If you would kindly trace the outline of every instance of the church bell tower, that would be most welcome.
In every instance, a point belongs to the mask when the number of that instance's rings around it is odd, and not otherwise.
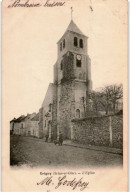
[[[74,118],[79,118],[84,117],[86,112],[87,112],[87,105],[86,107],[87,96],[88,92],[92,89],[91,72],[91,61],[88,55],[88,50],[87,52],[88,45],[87,41],[88,37],[83,34],[74,22],[72,19],[67,29],[63,35],[60,39],[57,44],[58,50],[58,58],[56,63],[54,66],[54,82],[57,86],[57,133],[62,132],[64,137],[64,138],[69,139],[71,138],[71,120]]]

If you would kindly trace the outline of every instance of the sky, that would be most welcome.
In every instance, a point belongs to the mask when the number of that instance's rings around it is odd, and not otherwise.
[[[3,4],[2,27],[2,99],[3,115],[7,117],[7,121],[24,114],[37,112],[41,106],[45,96],[49,83],[53,81],[53,66],[57,59],[57,43],[69,25],[71,17],[70,11],[70,7],[73,6],[73,20],[84,34],[89,37],[88,42],[88,54],[91,59],[91,71],[93,86],[93,90],[113,83],[124,83],[124,74],[127,64],[127,21],[126,0],[114,0],[95,0],[91,1],[87,0],[79,1],[81,0],[67,0],[65,6],[49,8],[43,6],[38,8],[7,8],[8,1],[5,0]],[[89,8],[92,7],[93,11]]]

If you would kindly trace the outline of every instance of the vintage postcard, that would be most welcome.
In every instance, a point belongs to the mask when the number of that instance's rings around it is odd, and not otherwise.
[[[128,95],[127,83],[128,61],[128,4],[127,0],[17,0],[3,0],[2,5],[2,191],[15,192],[56,192],[95,192],[103,191],[107,192],[116,191],[128,191],[128,110],[127,112],[128,103],[127,99]]]

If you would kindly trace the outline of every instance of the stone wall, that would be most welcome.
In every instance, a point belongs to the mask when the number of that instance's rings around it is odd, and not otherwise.
[[[71,120],[74,118],[75,114],[75,109],[74,92],[74,82],[72,81],[62,83],[59,87],[58,85],[58,90],[60,90],[59,96],[58,98],[59,102],[58,111],[58,130],[63,132],[64,139],[70,139],[71,135]]]
[[[75,78],[74,71],[74,54],[70,52],[66,53],[68,54],[65,54],[63,59],[61,63],[62,63],[63,73],[63,79],[62,77],[61,82],[70,81],[70,80]]]
[[[53,98],[52,111],[52,139],[55,139],[53,140],[57,139],[57,86],[55,86]]]
[[[122,148],[123,146],[123,115],[116,115],[112,117],[112,122],[111,120],[112,126],[112,142],[114,147],[117,147]]]
[[[76,80],[72,80],[70,81],[62,82],[62,83],[58,85],[58,107],[57,105],[58,111],[58,115],[57,113],[58,119],[58,130],[63,132],[64,138],[65,139],[70,139],[71,137],[71,120],[75,118],[76,116],[76,110],[80,110],[80,117],[84,117],[85,113],[85,110],[86,104],[84,100],[84,104],[82,100],[83,96],[85,101],[86,99],[86,83],[83,82],[83,83],[75,81]]]
[[[122,148],[123,144],[123,116],[121,115],[114,115],[110,116],[106,116],[94,117],[90,117],[82,119],[73,119],[72,122],[72,140],[80,143],[87,144],[95,145],[100,146],[110,146],[118,148]]]

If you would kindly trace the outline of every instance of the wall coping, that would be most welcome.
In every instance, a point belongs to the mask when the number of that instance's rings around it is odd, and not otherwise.
[[[110,115],[95,116],[90,116],[82,118],[75,118],[70,121],[72,122],[76,122],[85,121],[89,119],[102,118],[106,118],[112,116],[122,116],[120,115],[124,116],[121,114],[112,114]]]

